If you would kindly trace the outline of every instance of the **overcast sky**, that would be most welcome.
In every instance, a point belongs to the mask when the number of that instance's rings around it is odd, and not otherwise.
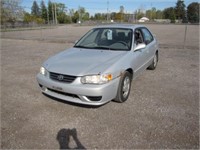
[[[50,0],[53,2],[62,3],[66,4],[64,5],[69,9],[73,9],[77,10],[79,6],[83,7],[92,15],[95,13],[102,12],[100,13],[105,13],[107,12],[107,8],[108,6],[109,12],[118,12],[121,5],[124,6],[125,10],[125,12],[132,13],[136,10],[141,8],[144,10],[150,9],[151,7],[155,7],[162,10],[165,8],[170,7],[174,7],[176,4],[177,0]],[[25,8],[26,11],[31,12],[31,8],[34,0],[20,0],[22,1],[21,5]],[[185,2],[186,6],[191,3],[194,2],[198,2],[198,0],[185,0]],[[41,1],[42,0],[36,0],[40,6]],[[43,1],[47,4],[49,0],[45,0]]]

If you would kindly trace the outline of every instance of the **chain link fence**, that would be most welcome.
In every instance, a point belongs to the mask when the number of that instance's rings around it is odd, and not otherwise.
[[[73,43],[86,33],[89,30],[98,24],[98,25],[103,23],[99,23],[101,22],[95,23],[88,22],[84,24],[79,24],[59,25],[55,26],[51,25],[47,26],[48,25],[44,25],[22,26],[16,26],[13,28],[2,28],[1,32],[1,36],[4,40],[4,38],[8,39],[27,40],[33,40],[50,42],[63,43]],[[159,42],[161,47],[173,47],[182,48],[186,47],[191,48],[199,48],[199,25],[169,24],[145,24],[156,36]]]

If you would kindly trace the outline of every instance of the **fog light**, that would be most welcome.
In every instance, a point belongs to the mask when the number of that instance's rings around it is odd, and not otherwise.
[[[46,92],[47,90],[48,89],[44,86],[42,86],[42,91]]]

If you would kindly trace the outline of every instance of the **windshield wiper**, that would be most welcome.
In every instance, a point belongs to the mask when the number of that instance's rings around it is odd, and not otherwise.
[[[128,51],[128,49],[120,49],[114,48],[110,48],[110,50],[121,51]]]
[[[78,48],[86,48],[87,49],[91,47],[89,47],[78,45],[73,47]]]
[[[110,48],[109,47],[97,46],[95,47],[91,47],[94,49],[101,49],[106,50],[110,50]]]
[[[92,49],[106,50],[110,50],[123,51],[127,51],[127,49],[121,49],[106,47],[102,46],[90,47],[78,45],[79,46],[74,46],[75,48],[79,48]]]
[[[129,49],[123,49],[113,48],[101,46],[96,46],[98,47],[91,47],[95,49],[109,50],[123,51],[127,51]]]

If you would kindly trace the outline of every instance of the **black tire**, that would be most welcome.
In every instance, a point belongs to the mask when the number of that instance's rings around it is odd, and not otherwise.
[[[147,69],[151,70],[155,70],[157,66],[158,60],[158,52],[156,52],[156,53],[153,60],[151,64]]]
[[[115,99],[113,100],[120,103],[125,102],[128,98],[130,93],[131,87],[132,76],[131,75],[129,72],[125,71],[121,77],[118,88],[118,91]]]

